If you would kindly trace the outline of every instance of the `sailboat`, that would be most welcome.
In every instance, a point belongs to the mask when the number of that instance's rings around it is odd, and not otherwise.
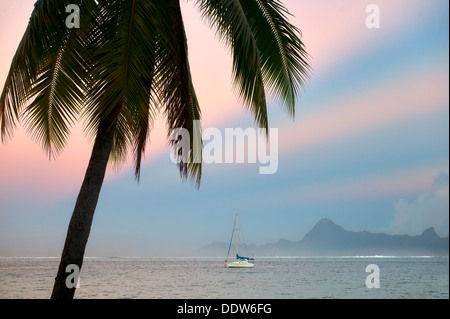
[[[227,258],[225,261],[225,267],[230,268],[250,268],[254,267],[254,258],[239,256],[239,245],[238,238],[239,240],[238,229],[238,213],[236,213],[235,222],[232,233],[230,241],[230,243],[228,251]],[[228,260],[234,235],[235,233],[235,254],[236,258],[233,260]]]

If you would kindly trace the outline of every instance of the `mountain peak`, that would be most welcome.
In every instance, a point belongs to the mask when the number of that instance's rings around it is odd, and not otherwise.
[[[329,228],[339,229],[343,229],[343,228],[332,221],[331,219],[327,218],[323,218],[317,222],[313,228],[313,229],[318,228],[326,228],[331,229]]]
[[[305,235],[304,239],[308,241],[326,240],[339,235],[346,231],[340,226],[336,224],[331,220],[327,218],[323,218],[317,222],[311,230]]]
[[[316,223],[319,224],[335,224],[331,219],[327,218],[323,218],[321,219]]]
[[[434,227],[430,227],[424,231],[421,236],[423,237],[432,238],[439,238],[439,237],[435,231]]]

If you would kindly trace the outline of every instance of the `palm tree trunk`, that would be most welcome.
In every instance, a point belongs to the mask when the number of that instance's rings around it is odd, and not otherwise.
[[[104,178],[110,154],[112,149],[115,126],[100,125],[96,137],[91,156],[69,225],[64,247],[61,258],[51,297],[53,299],[73,299],[75,292],[75,288],[68,288],[66,285],[66,277],[72,274],[66,271],[66,267],[72,264],[77,266],[81,271],[85,249],[87,244],[95,210]]]

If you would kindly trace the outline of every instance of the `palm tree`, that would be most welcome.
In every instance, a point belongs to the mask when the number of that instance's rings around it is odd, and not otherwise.
[[[94,140],[92,153],[70,222],[51,298],[73,298],[75,290],[66,287],[66,266],[74,264],[81,268],[93,218],[108,162],[121,162],[132,151],[135,164],[135,174],[138,181],[142,158],[155,115],[161,111],[166,116],[169,134],[174,128],[185,128],[193,135],[193,120],[200,120],[200,111],[190,73],[187,42],[179,0],[150,1],[146,0],[37,0],[27,28],[14,57],[0,100],[0,118],[1,136],[3,143],[10,138],[18,122],[22,121],[34,139],[43,146],[49,157],[56,157],[63,149],[73,124],[82,119],[86,131]],[[266,91],[279,98],[290,116],[294,117],[296,99],[309,75],[308,56],[301,41],[299,30],[287,21],[289,13],[279,0],[193,0],[203,17],[232,52],[234,83],[244,105],[254,114],[256,124],[267,130]],[[201,164],[191,161],[179,164],[182,177],[200,186]],[[80,9],[81,28],[68,28],[65,23],[68,13],[64,10],[69,3],[78,5]]]

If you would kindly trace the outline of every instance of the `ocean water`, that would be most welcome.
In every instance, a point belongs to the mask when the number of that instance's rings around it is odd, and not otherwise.
[[[223,258],[86,258],[80,276],[80,287],[76,292],[75,298],[84,299],[90,298],[113,299],[154,299],[159,298],[180,299],[263,299],[356,298],[371,299],[426,298],[449,299],[449,257],[303,257],[301,258],[256,258],[255,267],[250,269],[234,269],[224,268]],[[0,298],[24,298],[31,299],[49,298],[58,263],[58,258],[9,258],[1,257],[0,262]],[[372,274],[366,271],[366,266],[373,264],[378,265],[380,288],[367,288],[365,279]]]

